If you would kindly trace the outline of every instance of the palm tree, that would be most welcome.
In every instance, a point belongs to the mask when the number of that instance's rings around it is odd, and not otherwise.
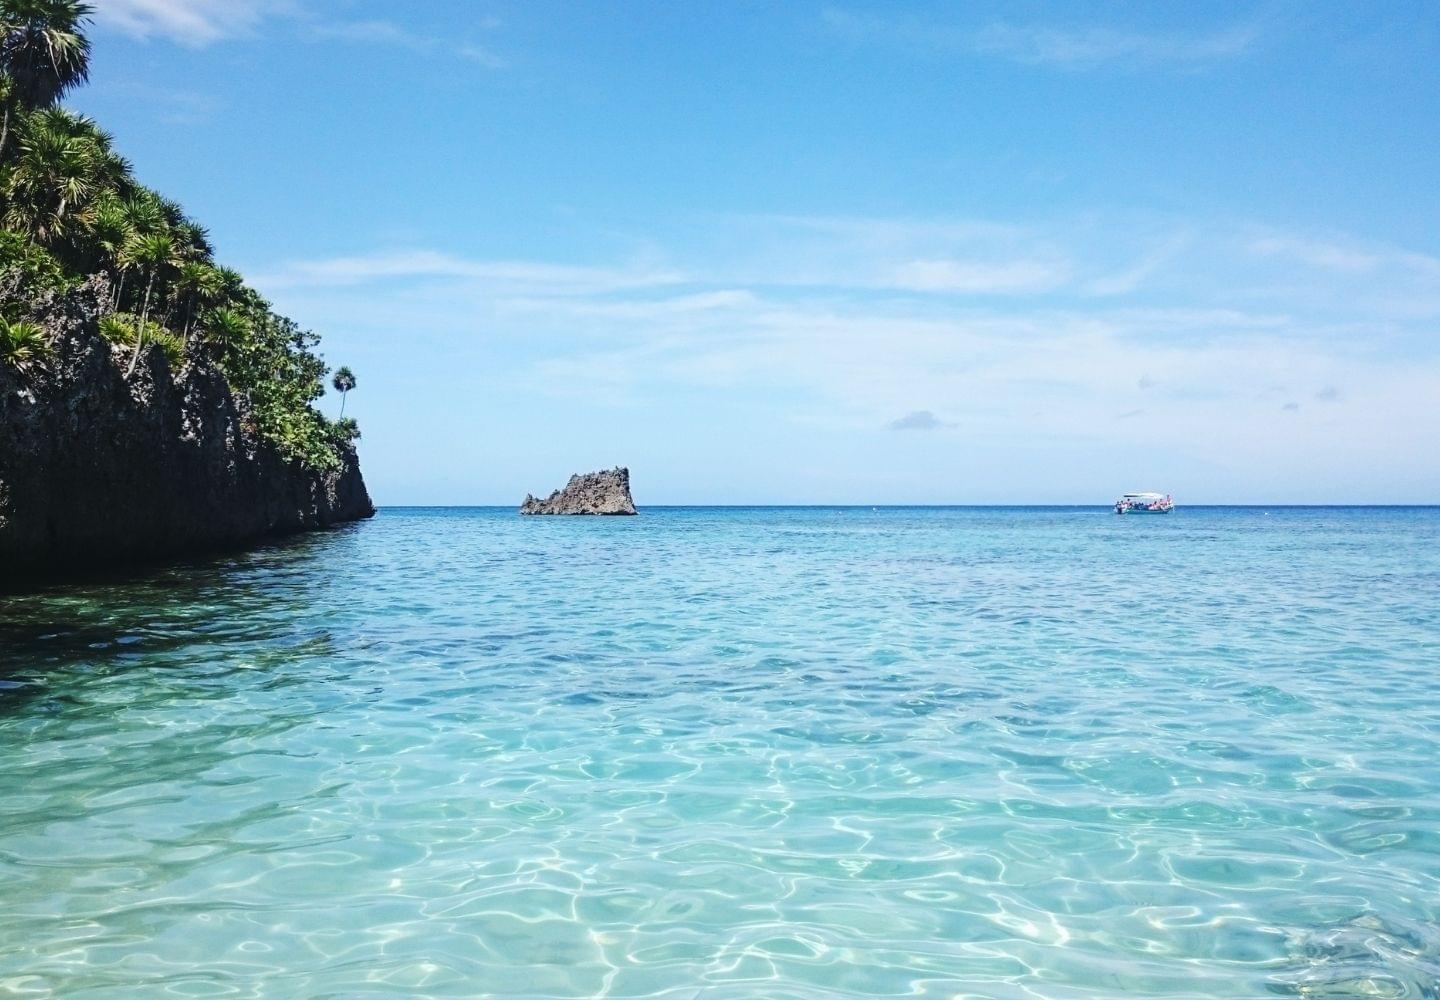
[[[152,293],[157,280],[174,269],[178,263],[174,241],[167,233],[154,233],[137,238],[126,253],[132,264],[148,274],[134,352],[126,373],[127,379],[134,373],[144,341]]]
[[[238,302],[243,299],[245,289],[243,276],[233,268],[220,266],[217,271],[221,287],[219,297],[223,300],[229,302]]]
[[[42,329],[36,324],[24,321],[11,322],[0,316],[0,360],[21,369],[27,368],[38,360],[48,349]]]
[[[142,188],[125,199],[123,206],[130,226],[137,235],[147,235],[163,231],[167,227],[159,198],[151,191]]]
[[[204,335],[207,342],[217,347],[224,354],[236,349],[249,336],[251,329],[249,320],[239,311],[229,308],[216,308],[203,319]]]
[[[101,270],[109,271],[116,287],[112,294],[112,303],[118,308],[120,295],[123,290],[123,261],[126,248],[135,235],[122,203],[112,195],[97,200],[91,221],[90,236],[94,244],[96,262]]]
[[[357,382],[353,373],[347,366],[341,366],[334,374],[332,381],[332,387],[342,395],[342,404],[340,416],[343,420],[346,399],[349,391],[353,390],[356,386]]]
[[[4,100],[3,123],[0,127],[0,160],[4,156],[12,115],[16,108],[39,108],[51,106],[70,89],[88,79],[90,43],[81,31],[93,12],[91,4],[75,0],[0,0],[0,72],[12,83]]]
[[[222,288],[221,277],[217,269],[204,261],[188,260],[180,266],[175,283],[175,293],[185,301],[185,319],[182,336],[188,343],[191,328],[197,307],[201,309],[216,303]]]
[[[94,134],[87,132],[88,121],[63,112],[33,116],[25,121],[6,192],[9,204],[5,216],[6,226],[29,233],[32,242],[51,244],[71,234],[84,219],[84,211],[91,199],[103,188],[108,152]]]
[[[157,197],[147,189],[140,188],[121,201],[121,211],[125,217],[126,239],[121,245],[116,257],[117,283],[114,299],[115,308],[122,308],[124,304],[124,289],[126,277],[132,262],[131,250],[141,237],[163,232],[166,227]]]
[[[183,250],[183,255],[189,260],[207,263],[213,259],[214,251],[207,229],[186,217],[173,231]]]

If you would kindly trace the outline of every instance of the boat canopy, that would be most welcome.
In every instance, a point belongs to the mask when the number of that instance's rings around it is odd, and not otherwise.
[[[1142,492],[1138,493],[1126,493],[1122,495],[1122,499],[1145,500],[1152,501],[1164,499],[1164,495],[1159,493],[1151,492]]]

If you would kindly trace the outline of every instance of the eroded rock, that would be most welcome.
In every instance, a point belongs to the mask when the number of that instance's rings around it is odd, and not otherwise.
[[[22,586],[38,578],[64,576],[105,565],[195,553],[371,516],[374,512],[352,447],[343,450],[340,470],[321,472],[288,460],[256,432],[245,398],[234,395],[216,367],[201,357],[173,372],[158,347],[145,348],[133,378],[124,378],[128,349],[119,352],[98,336],[97,321],[106,309],[105,286],[92,283],[33,304],[31,314],[45,329],[52,355],[25,372],[0,364],[0,587]]]
[[[630,493],[628,468],[619,467],[609,470],[573,475],[564,489],[555,491],[545,500],[527,494],[519,513],[527,515],[633,515],[637,513]]]

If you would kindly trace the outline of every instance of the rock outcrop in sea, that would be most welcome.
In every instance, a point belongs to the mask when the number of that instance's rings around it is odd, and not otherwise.
[[[14,585],[108,565],[214,550],[280,534],[315,529],[374,515],[353,447],[341,447],[339,470],[320,471],[289,460],[259,435],[243,399],[233,395],[222,373],[203,357],[174,370],[158,345],[143,349],[134,376],[126,380],[121,356],[99,335],[97,322],[106,310],[106,282],[94,279],[73,291],[34,303],[28,313],[43,326],[51,350],[44,360],[23,371],[0,364],[0,585]]]
[[[619,467],[609,470],[573,475],[564,489],[555,491],[544,501],[528,494],[520,508],[520,513],[526,515],[633,515],[637,513],[630,491],[628,468]]]

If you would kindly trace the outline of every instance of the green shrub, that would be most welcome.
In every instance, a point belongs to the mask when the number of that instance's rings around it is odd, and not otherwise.
[[[146,341],[159,346],[166,356],[172,368],[178,368],[185,356],[186,346],[184,339],[180,336],[165,328],[151,325],[146,330]]]
[[[114,313],[103,316],[98,322],[98,331],[101,337],[111,344],[133,346],[136,340],[136,329],[133,317],[123,313]]]
[[[9,321],[0,316],[0,361],[19,369],[27,368],[43,359],[49,352],[49,347],[44,338],[44,332],[37,324],[25,321]]]
[[[133,348],[136,343],[140,325],[137,317],[128,313],[112,313],[104,316],[98,322],[98,334],[110,344]],[[150,322],[145,325],[145,344],[157,344],[166,355],[172,368],[178,367],[186,355],[186,344],[182,337],[162,326]]]
[[[0,289],[6,294],[5,309],[8,318],[18,318],[11,311],[47,291],[64,289],[70,284],[59,263],[49,252],[32,244],[21,234],[7,230],[0,230]]]
[[[342,417],[332,423],[330,428],[333,439],[338,443],[344,445],[361,439],[361,433],[357,421],[352,417]]]

